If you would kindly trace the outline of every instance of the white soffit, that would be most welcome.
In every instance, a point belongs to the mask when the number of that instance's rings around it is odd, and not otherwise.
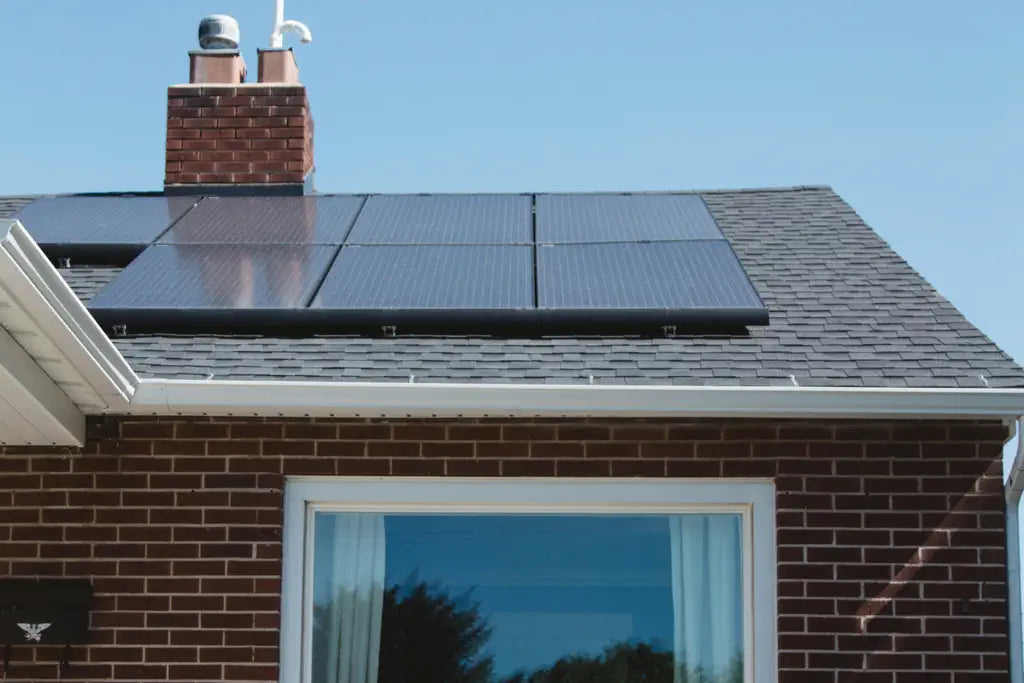
[[[0,399],[5,405],[0,415],[0,443],[80,445],[84,438],[84,413],[99,413],[111,409],[127,407],[137,383],[136,375],[18,221],[0,219],[0,333],[0,371],[3,381],[0,385]]]
[[[0,327],[0,444],[37,445],[78,445],[85,442],[85,416],[79,409],[15,340]]]

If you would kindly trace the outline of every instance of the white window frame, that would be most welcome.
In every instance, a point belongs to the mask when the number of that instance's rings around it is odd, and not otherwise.
[[[446,514],[686,514],[737,513],[742,516],[743,560],[745,683],[777,683],[775,483],[767,479],[635,479],[511,478],[291,477],[286,480],[284,511],[282,596],[279,682],[284,683],[310,683],[313,548],[312,519],[317,511]]]

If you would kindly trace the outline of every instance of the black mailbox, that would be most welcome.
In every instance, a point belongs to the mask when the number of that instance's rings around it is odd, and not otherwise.
[[[93,597],[91,584],[87,580],[67,579],[52,579],[34,580],[6,579],[0,581],[0,645],[63,645],[84,644],[88,642],[89,613]]]

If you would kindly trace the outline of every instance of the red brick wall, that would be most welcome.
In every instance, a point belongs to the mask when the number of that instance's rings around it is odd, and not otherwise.
[[[94,440],[82,452],[8,448],[0,463],[0,577],[91,577],[98,597],[92,620],[94,646],[76,647],[65,680],[276,681],[283,483],[285,475],[352,475],[776,477],[779,554],[778,617],[780,682],[982,683],[1007,680],[1006,578],[1000,452],[1006,429],[996,423],[858,423],[715,421],[679,422],[354,421],[108,420],[90,425]],[[53,680],[61,652],[55,647],[15,647],[7,681]]]
[[[286,86],[241,85],[233,87],[215,86],[176,86],[168,89],[168,104],[165,185],[302,183],[313,166],[313,126],[306,89],[302,85]]]

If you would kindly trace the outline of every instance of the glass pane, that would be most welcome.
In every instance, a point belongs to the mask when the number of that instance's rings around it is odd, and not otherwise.
[[[743,679],[743,606],[741,576],[741,519],[739,515],[433,515],[316,513],[315,524],[312,666],[312,683],[741,683]]]

